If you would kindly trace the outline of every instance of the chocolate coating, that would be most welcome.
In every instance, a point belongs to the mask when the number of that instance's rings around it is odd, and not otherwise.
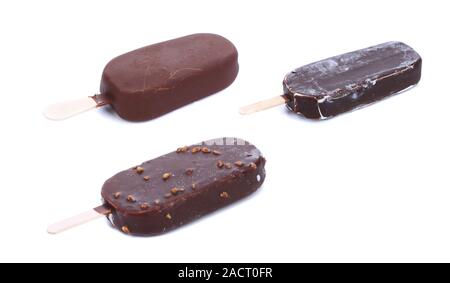
[[[142,121],[152,119],[221,90],[230,85],[236,77],[238,72],[238,52],[232,43],[223,37],[213,34],[194,34],[183,37],[155,44],[135,50],[117,57],[110,61],[104,69],[100,86],[101,93],[111,104],[121,118],[132,121]]]
[[[230,204],[256,191],[263,184],[265,177],[265,160],[260,151],[254,146],[242,140],[234,138],[222,138],[206,141],[201,144],[181,148],[176,151],[143,163],[139,166],[121,172],[106,181],[101,192],[105,205],[111,208],[112,213],[109,219],[116,228],[128,234],[139,235],[156,235],[178,227],[222,207]]]
[[[421,57],[412,48],[401,42],[388,42],[379,45],[333,57],[301,67],[286,75],[283,84],[285,96],[288,100],[287,105],[289,109],[307,118],[322,119],[330,117],[365,106],[406,89],[418,83],[421,76]]]

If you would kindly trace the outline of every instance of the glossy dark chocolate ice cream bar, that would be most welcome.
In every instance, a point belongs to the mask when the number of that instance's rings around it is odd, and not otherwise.
[[[155,44],[135,50],[117,57],[110,61],[104,69],[101,82],[101,94],[93,97],[99,106],[103,104],[111,104],[120,117],[132,121],[142,121],[152,119],[221,90],[230,85],[236,77],[238,72],[238,52],[232,43],[223,37],[213,34],[194,34],[183,37]]]
[[[284,95],[287,100],[287,105],[289,109],[308,118],[321,119],[330,117],[365,106],[413,86],[419,82],[421,75],[421,57],[409,46],[400,42],[389,42],[379,45],[333,57],[301,67],[286,75],[283,83],[284,89]]]
[[[265,160],[260,151],[254,146],[245,141],[234,138],[221,138],[207,141],[197,145],[180,147],[175,151],[119,173],[106,181],[102,189],[102,195],[106,207],[111,208],[109,219],[113,226],[125,233],[136,235],[153,235],[160,234],[180,226],[245,197],[257,190],[265,180]]]

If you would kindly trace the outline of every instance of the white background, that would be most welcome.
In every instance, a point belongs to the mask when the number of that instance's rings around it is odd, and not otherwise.
[[[0,1],[1,176],[0,195],[0,261],[133,261],[166,262],[179,261],[236,262],[371,261],[450,261],[449,115],[448,73],[450,44],[448,37],[449,18],[446,1],[107,1]],[[99,205],[102,182],[120,170],[174,150],[178,146],[223,136],[235,136],[247,139],[259,147],[267,159],[267,179],[260,191],[244,201],[163,236],[144,238],[126,236],[111,228],[101,219],[55,236],[45,233],[48,224]],[[142,46],[197,32],[218,33],[230,39],[239,49],[240,72],[234,84],[220,93],[148,122],[132,123],[124,121],[106,109],[93,111],[62,122],[47,121],[40,113],[47,104],[97,93],[103,67],[112,57]],[[423,78],[416,88],[366,108],[325,121],[312,122],[290,113],[282,106],[249,116],[240,116],[237,111],[242,105],[281,94],[283,75],[297,67],[327,57],[391,40],[403,41],[413,47],[423,57]]]

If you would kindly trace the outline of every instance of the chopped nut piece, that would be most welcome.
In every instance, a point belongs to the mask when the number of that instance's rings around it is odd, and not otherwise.
[[[216,164],[218,168],[222,168],[224,166],[224,162],[220,160],[219,161],[218,160]]]
[[[127,201],[130,202],[136,202],[136,200],[132,195],[128,195],[127,197]]]
[[[241,167],[245,164],[241,161],[236,161],[234,164],[239,167]]]
[[[149,204],[147,203],[142,203],[140,206],[141,209],[143,210],[147,210],[149,208]]]
[[[166,198],[169,198],[173,195],[171,193],[167,193],[163,196]]]
[[[162,176],[162,179],[165,180],[169,179],[170,178],[172,174],[168,172],[166,174],[165,172]]]
[[[205,147],[203,147],[202,150],[203,153],[210,153],[211,151],[209,148]]]
[[[184,189],[182,188],[178,188],[174,187],[176,188],[172,188],[170,191],[172,195],[175,195],[179,193],[180,192],[184,192]]]
[[[186,152],[188,150],[188,146],[184,146],[184,147],[177,148],[176,152],[179,153]]]
[[[185,174],[189,176],[191,176],[193,174],[194,170],[193,168],[188,168],[187,170],[186,168]]]
[[[144,168],[142,167],[136,167],[136,171],[138,174],[142,174],[144,172]]]
[[[225,163],[225,168],[227,169],[231,169],[232,167],[231,163]]]
[[[225,198],[229,198],[229,194],[226,192],[222,192],[221,194],[220,192],[220,197]]]
[[[194,148],[193,147],[191,151],[192,153],[196,153],[202,150],[201,149],[200,147],[195,147]]]
[[[196,188],[196,184],[194,183],[193,182],[191,186],[192,190],[195,190]]]
[[[248,165],[251,169],[256,170],[257,169],[257,165],[255,163],[252,162]]]
[[[170,220],[172,219],[171,215],[168,213],[167,213],[165,217]]]
[[[117,192],[113,194],[113,196],[116,200],[117,199],[120,197],[121,193],[119,192]]]
[[[154,200],[154,204],[160,204],[160,200],[159,199],[155,199],[157,200]]]
[[[142,178],[146,181],[147,181],[151,178],[149,176],[145,176]]]
[[[221,155],[221,152],[216,150],[214,150],[211,152],[215,155]]]
[[[126,226],[122,226],[121,230],[125,233],[128,234],[130,233],[130,231],[128,227]]]

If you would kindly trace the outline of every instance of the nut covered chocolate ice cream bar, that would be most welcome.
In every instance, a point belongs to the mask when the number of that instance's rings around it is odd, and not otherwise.
[[[67,118],[86,110],[110,104],[121,118],[131,121],[143,121],[155,118],[195,101],[215,93],[229,86],[234,80],[238,73],[238,54],[234,45],[224,37],[214,34],[195,34],[147,46],[116,57],[109,62],[104,69],[101,81],[100,94],[73,101],[56,104],[49,107],[44,113],[50,119],[59,120]]]
[[[333,57],[309,64],[294,70],[285,76],[283,83],[284,94],[279,97],[242,108],[241,113],[245,114],[258,111],[279,104],[286,104],[290,110],[307,118],[316,119],[323,119],[335,116],[339,114],[360,108],[402,91],[418,83],[421,76],[421,57],[409,46],[400,42],[388,42],[382,44]]]
[[[265,160],[260,151],[253,145],[243,140],[235,138],[221,138],[203,142],[195,145],[180,147],[175,151],[116,174],[105,182],[101,192],[104,202],[96,211],[85,217],[89,220],[97,215],[107,215],[112,225],[123,233],[143,236],[161,234],[190,222],[204,215],[235,202],[251,194],[261,186],[265,178]],[[67,229],[63,222],[49,227],[49,233],[56,233]],[[69,226],[75,226],[69,221]]]

